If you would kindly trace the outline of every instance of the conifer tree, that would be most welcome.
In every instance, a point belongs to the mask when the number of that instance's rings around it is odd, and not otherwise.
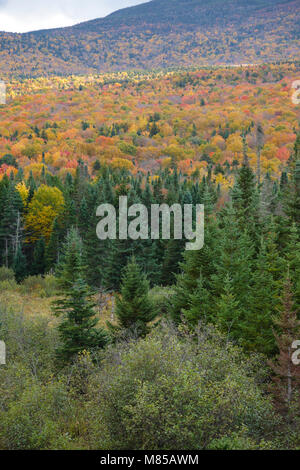
[[[182,313],[185,319],[190,326],[195,327],[197,326],[199,322],[204,321],[209,324],[211,317],[211,301],[212,303],[211,295],[207,288],[205,288],[202,273],[197,281],[197,285],[194,291],[188,296],[187,303],[187,307],[182,309]]]
[[[300,159],[296,161],[296,162],[292,180],[290,184],[290,187],[286,194],[286,212],[292,222],[296,224],[300,233]]]
[[[129,262],[123,273],[120,295],[116,295],[116,314],[118,321],[118,326],[123,329],[133,331],[140,336],[142,336],[146,334],[149,328],[148,324],[153,321],[156,315],[152,304],[149,297],[149,284],[145,276],[137,264],[133,256]]]
[[[64,290],[64,297],[58,300],[54,304],[53,309],[56,316],[62,317],[62,320],[58,327],[62,343],[56,352],[59,364],[63,365],[71,361],[80,352],[85,350],[90,351],[94,351],[105,346],[108,340],[107,334],[101,329],[95,328],[99,320],[95,316],[94,304],[91,300],[91,292],[87,285],[79,273],[76,280]]]
[[[0,222],[0,245],[2,258],[2,262],[8,267],[12,264],[13,258],[16,254],[21,238],[22,227],[21,220],[21,214],[23,207],[22,199],[19,193],[15,188],[13,183],[9,182],[4,194],[4,203],[3,210]]]
[[[187,251],[183,254],[184,262],[180,265],[181,269],[181,273],[177,276],[177,280],[170,310],[172,320],[176,323],[180,323],[181,317],[184,309],[186,309],[189,301],[189,296],[194,292],[197,287],[200,276],[201,274],[203,278],[204,287],[212,291],[212,286],[211,277],[215,270],[214,265],[217,256],[218,234],[219,236],[215,221],[206,214],[205,225],[205,243],[202,250],[195,251]]]
[[[264,144],[265,137],[264,135],[264,131],[262,126],[259,122],[256,129],[256,139],[257,159],[257,180],[258,186],[260,185],[261,173],[261,154]]]
[[[46,248],[45,257],[45,261],[46,271],[48,272],[55,268],[55,267],[59,260],[59,253],[61,233],[61,229],[60,224],[58,219],[56,218],[54,221],[53,226],[48,244]]]
[[[294,341],[300,337],[300,323],[297,317],[299,313],[294,308],[292,288],[290,277],[288,273],[284,286],[280,318],[276,320],[275,325],[279,330],[277,333],[274,329],[274,335],[279,352],[276,362],[269,362],[272,368],[274,373],[272,390],[277,407],[283,412],[287,412],[296,398],[299,407],[300,403],[300,370],[299,365],[295,365],[292,360],[293,349],[292,348]]]
[[[62,253],[58,267],[57,272],[60,286],[63,288],[71,288],[78,277],[82,277],[85,269],[83,257],[83,245],[82,240],[76,228],[72,227],[68,233],[64,244],[62,248]]]
[[[33,257],[33,261],[31,269],[31,273],[34,275],[44,274],[45,272],[46,267],[45,252],[46,247],[45,246],[45,242],[44,238],[40,238],[36,243],[34,250]]]
[[[238,196],[235,200],[234,206],[236,210],[238,216],[241,221],[240,225],[244,228],[249,224],[253,223],[255,195],[255,177],[253,172],[249,164],[246,142],[244,138],[244,155],[242,167],[239,171],[237,181],[236,183],[238,188]]]
[[[295,223],[290,227],[289,231],[287,244],[285,250],[285,258],[290,274],[294,297],[295,306],[296,310],[300,312],[300,236]]]
[[[27,274],[27,263],[26,258],[22,251],[20,244],[14,257],[13,264],[13,268],[15,275],[16,281],[19,282],[23,281]]]
[[[240,325],[242,313],[239,307],[239,303],[236,295],[234,292],[234,288],[232,280],[228,273],[224,280],[224,286],[221,295],[216,304],[216,324],[227,334],[229,338],[237,340],[240,338]]]
[[[279,274],[278,267],[281,266],[278,250],[273,253],[273,241],[268,239],[264,240],[262,238],[260,248],[253,271],[252,277],[250,298],[251,302],[243,323],[243,344],[249,350],[263,353],[270,356],[275,353],[275,345],[273,333],[273,319],[278,308],[281,284],[278,278]]]
[[[212,276],[213,289],[216,298],[223,292],[224,284],[224,280],[228,274],[232,282],[233,292],[240,303],[240,308],[244,315],[248,311],[250,299],[249,297],[250,289],[250,284],[253,261],[254,250],[252,242],[246,231],[242,232],[236,219],[235,212],[231,206],[224,210],[222,225],[220,226],[219,243],[217,256],[214,264],[215,272]]]

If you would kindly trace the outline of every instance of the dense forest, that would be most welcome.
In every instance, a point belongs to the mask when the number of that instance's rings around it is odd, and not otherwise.
[[[106,17],[82,23],[72,27],[38,31],[21,34],[0,32],[0,48],[1,74],[6,77],[35,77],[55,75],[83,74],[127,70],[147,70],[155,68],[167,69],[173,67],[207,66],[225,64],[258,64],[299,59],[299,30],[300,6],[297,0],[153,0],[144,4],[120,10]]]
[[[8,364],[0,366],[0,449],[297,449],[300,445],[300,367],[291,361],[294,341],[300,340],[300,159],[299,105],[292,104],[292,84],[300,70],[297,63],[150,73],[121,73],[83,77],[13,80],[8,84],[7,104],[0,107],[0,337],[6,343]],[[119,196],[127,195],[129,204],[142,203],[149,209],[152,204],[205,204],[205,243],[202,251],[185,251],[185,240],[108,240],[98,240],[96,208],[104,202],[118,207]]]

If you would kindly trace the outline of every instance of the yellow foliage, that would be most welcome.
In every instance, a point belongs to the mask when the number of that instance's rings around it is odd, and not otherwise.
[[[25,219],[25,227],[28,233],[27,242],[35,242],[43,236],[48,243],[52,230],[53,223],[56,217],[62,213],[64,206],[64,200],[62,192],[58,188],[42,185],[35,193],[29,205],[28,209],[29,209]]]

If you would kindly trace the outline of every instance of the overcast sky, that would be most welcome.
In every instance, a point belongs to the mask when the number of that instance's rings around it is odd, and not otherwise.
[[[68,26],[87,20],[102,17],[118,9],[146,2],[148,0],[0,0],[0,31],[19,32],[26,32],[41,29]]]

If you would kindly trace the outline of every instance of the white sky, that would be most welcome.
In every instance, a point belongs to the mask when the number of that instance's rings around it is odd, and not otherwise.
[[[50,0],[0,0],[0,31],[15,32],[24,32],[43,29],[73,25],[83,21],[103,17],[116,10],[142,3],[150,0]]]

